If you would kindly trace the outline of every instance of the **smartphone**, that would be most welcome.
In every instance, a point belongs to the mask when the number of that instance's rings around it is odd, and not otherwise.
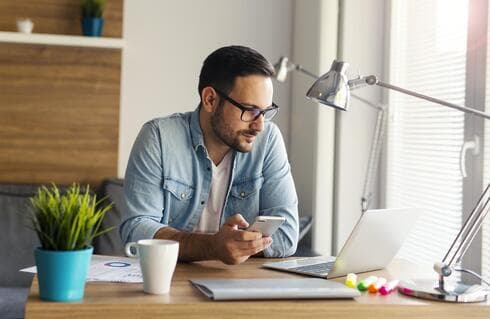
[[[263,234],[263,236],[270,236],[285,222],[285,217],[275,216],[256,216],[254,223],[245,230],[259,232]]]

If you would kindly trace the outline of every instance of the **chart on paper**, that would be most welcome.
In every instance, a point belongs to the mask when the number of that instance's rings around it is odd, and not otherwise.
[[[143,280],[138,259],[124,257],[97,255],[93,255],[91,261],[89,272],[87,276],[87,282],[110,282],[133,283],[142,283]],[[37,268],[34,266],[19,270],[23,272],[37,273]]]

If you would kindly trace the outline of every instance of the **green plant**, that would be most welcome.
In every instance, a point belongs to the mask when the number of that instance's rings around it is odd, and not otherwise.
[[[106,1],[104,0],[81,0],[82,12],[82,16],[84,17],[101,18],[105,7]]]
[[[62,194],[56,185],[52,184],[50,188],[43,186],[39,188],[35,196],[30,199],[33,207],[32,214],[32,224],[40,240],[42,248],[48,250],[79,250],[88,248],[94,238],[111,230],[112,228],[100,231],[101,222],[106,213],[112,206],[112,204],[99,208],[101,201],[97,201],[95,195],[91,196],[89,192],[89,186],[83,192],[78,184],[74,184],[67,189],[66,193]]]

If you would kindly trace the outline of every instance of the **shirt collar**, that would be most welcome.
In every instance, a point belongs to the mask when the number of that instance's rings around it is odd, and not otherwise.
[[[199,117],[200,111],[200,106],[199,106],[192,112],[191,116],[190,125],[191,136],[194,149],[197,150],[198,147],[201,146],[205,149],[205,147],[203,135],[202,130],[200,126],[200,121]]]

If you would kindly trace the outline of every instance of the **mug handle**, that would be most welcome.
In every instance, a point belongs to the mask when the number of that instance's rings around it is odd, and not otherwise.
[[[125,252],[128,257],[138,257],[138,253],[137,244],[136,242],[130,242],[125,245]],[[130,250],[134,247],[135,252],[137,253],[134,253]]]

